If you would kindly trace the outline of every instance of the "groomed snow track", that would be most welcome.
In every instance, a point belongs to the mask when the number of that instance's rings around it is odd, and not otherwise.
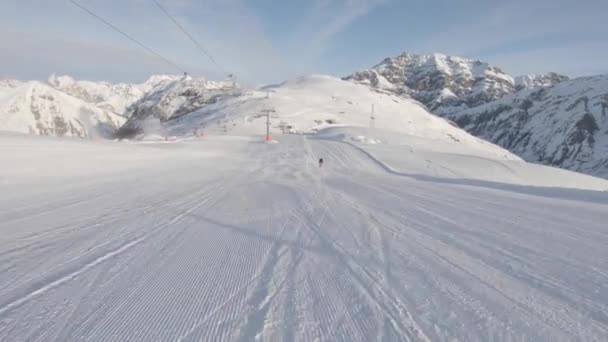
[[[607,341],[608,333],[608,201],[591,202],[547,197],[486,187],[460,185],[420,180],[389,172],[380,161],[348,144],[287,135],[277,144],[230,141],[223,154],[198,156],[197,152],[210,148],[202,143],[186,144],[188,152],[153,168],[144,168],[70,180],[69,186],[56,186],[41,182],[23,193],[0,183],[3,196],[0,200],[0,341]],[[319,156],[327,161],[322,169],[317,166]]]

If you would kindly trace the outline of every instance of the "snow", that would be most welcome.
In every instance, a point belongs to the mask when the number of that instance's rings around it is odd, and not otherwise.
[[[498,68],[481,61],[442,54],[423,55],[404,53],[398,56],[385,59],[379,64],[370,69],[357,72],[344,79],[371,86],[401,96],[412,96],[427,105],[435,114],[442,115],[450,114],[485,103],[515,92],[515,82],[513,78]]]
[[[149,78],[146,82],[139,84],[130,84],[120,83],[114,84],[107,82],[98,82],[82,80],[76,80],[69,76],[57,76],[53,73],[49,78],[47,83],[54,88],[89,103],[110,111],[120,114],[124,114],[130,106],[156,87],[165,84],[181,79],[177,76],[161,75],[156,75]]]
[[[264,110],[272,109],[271,120],[273,133],[281,133],[281,125],[285,131],[311,133],[328,128],[342,126],[369,127],[372,109],[374,105],[374,126],[379,129],[390,130],[391,132],[441,141],[456,142],[467,145],[478,146],[501,153],[507,153],[503,149],[474,137],[454,126],[444,119],[434,116],[419,102],[380,91],[376,91],[366,86],[323,75],[311,75],[288,81],[280,85],[267,87],[246,93],[241,96],[224,98],[193,113],[168,122],[164,129],[171,135],[190,135],[194,126],[212,134],[246,135],[259,134],[265,130],[266,116]]]
[[[147,83],[162,80],[147,92],[130,107],[127,114],[131,119],[128,125],[151,118],[160,119],[164,121],[190,113],[199,109],[214,101],[221,96],[228,95],[234,96],[241,91],[235,85],[229,82],[210,81],[203,78],[193,78],[189,76],[184,76],[178,79],[166,79],[162,77],[153,77]]]
[[[83,137],[108,136],[126,121],[123,117],[112,112],[100,108],[57,90],[44,83],[33,81],[28,81],[8,91],[0,100],[0,130],[6,131],[44,135],[73,136]]]
[[[558,83],[569,80],[568,76],[561,75],[554,73],[546,73],[548,74],[526,75],[522,75],[515,78],[515,84],[517,90],[529,89],[543,87],[550,87]]]
[[[126,115],[130,114],[129,108],[154,90],[168,84],[180,83],[184,76],[156,75],[151,77],[143,83],[137,84],[98,82],[78,80],[66,75],[59,76],[52,74],[46,82],[32,81],[22,81],[7,79],[0,79],[0,130],[41,135],[94,137],[101,136],[106,137],[111,136],[125,123]],[[208,82],[210,87],[218,87],[218,82]]]
[[[475,142],[457,143],[437,134],[426,137],[376,128],[330,127],[314,135],[273,135],[277,143],[264,144],[261,135],[207,135],[200,139],[180,137],[174,142],[98,142],[0,134],[0,314],[0,341],[270,341],[605,341],[608,337],[608,181],[528,164]],[[277,105],[298,90],[296,85],[289,85],[287,90],[276,90]],[[322,169],[316,165],[320,156],[326,161]]]
[[[15,88],[21,85],[22,83],[21,81],[9,79],[0,79],[0,102],[2,98],[2,97],[9,93]]]
[[[443,100],[455,98],[457,98],[457,97],[451,90],[447,88],[443,88],[439,93],[439,95],[436,101],[441,102],[443,102]]]
[[[377,129],[343,127],[326,129],[315,135],[320,138],[344,142],[361,148],[389,172],[423,178],[435,177],[450,183],[480,184],[484,182],[498,182],[506,185],[524,185],[538,187],[556,187],[595,190],[606,190],[607,181],[593,177],[556,168],[527,163],[506,150],[494,149],[482,144],[459,144],[451,142],[433,140]],[[395,146],[401,147],[405,154],[395,152]]]
[[[452,120],[466,122],[465,128],[488,140],[507,146],[515,153],[528,161],[537,161],[601,177],[608,177],[608,116],[606,115],[608,107],[608,76],[579,77],[572,80],[563,80],[549,87],[522,90],[517,93],[478,107],[460,112],[452,116]],[[518,145],[508,141],[508,137],[518,141]],[[496,113],[493,117],[487,113]]]

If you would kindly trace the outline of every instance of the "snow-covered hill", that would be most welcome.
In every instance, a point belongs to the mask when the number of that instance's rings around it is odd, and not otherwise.
[[[182,76],[166,75],[154,75],[144,82],[135,84],[100,82],[77,80],[69,76],[61,76],[51,75],[46,83],[37,81],[21,81],[6,79],[0,80],[0,130],[23,132],[38,134],[64,136],[88,136],[85,126],[89,128],[109,119],[112,123],[104,129],[104,136],[109,132],[114,132],[124,124],[125,118],[133,112],[137,113],[141,108],[130,109],[132,105],[148,95],[160,97],[168,97],[176,84],[181,84]],[[62,128],[64,119],[66,119],[67,131]],[[145,106],[149,102],[144,102],[140,105]],[[89,115],[81,113],[94,113]]]
[[[475,135],[503,146],[527,160],[556,166],[589,174],[608,178],[608,76],[596,76],[575,79],[559,83],[551,87],[524,90],[514,95],[508,96],[488,104],[446,116]]]
[[[158,84],[137,101],[131,105],[126,114],[129,119],[121,131],[121,135],[126,137],[132,136],[134,132],[140,131],[145,122],[152,120],[158,122],[163,122],[178,118],[182,116],[193,112],[216,102],[225,97],[233,97],[241,94],[240,88],[236,85],[230,82],[221,82],[209,81],[203,78],[193,78],[189,76],[185,76],[180,78],[162,82]]]
[[[318,135],[283,135],[270,145],[246,137],[209,135],[202,139],[182,139],[173,143],[86,141],[0,134],[0,341],[467,341],[476,342],[501,341],[607,341],[608,332],[608,191],[608,181],[563,170],[478,156],[461,144],[439,143],[435,140],[390,133],[381,129],[334,127],[321,130]],[[320,156],[327,160],[321,169],[316,162]]]
[[[489,102],[515,92],[515,82],[513,78],[498,68],[480,61],[440,54],[422,55],[405,53],[398,56],[386,59],[379,64],[370,69],[357,72],[344,79],[365,84],[400,95],[412,96],[423,103],[435,114],[442,115],[453,113]]]
[[[483,62],[439,54],[425,55],[405,54],[387,59],[373,68],[355,73],[345,79],[407,97],[414,97],[423,103],[435,114],[452,120],[472,134],[504,147],[527,160],[608,178],[608,126],[606,117],[608,93],[608,83],[605,76],[570,80],[565,76],[554,73],[520,76],[514,79],[499,69]]]
[[[93,136],[106,137],[111,137],[125,121],[123,117],[111,111],[103,109],[62,92],[46,84],[36,81],[22,82],[0,95],[0,130],[43,135],[78,137],[89,137]]]
[[[343,126],[366,127],[371,126],[406,135],[459,144],[466,144],[494,151],[496,155],[515,157],[503,149],[472,136],[446,120],[430,114],[424,106],[415,100],[403,98],[388,92],[375,91],[366,86],[323,75],[312,75],[291,80],[276,86],[270,86],[246,93],[237,97],[224,97],[215,103],[208,104],[200,110],[173,120],[167,121],[165,126],[167,134],[182,135],[191,134],[194,128],[213,134],[264,135],[266,128],[266,117],[265,110],[271,110],[271,120],[272,134],[314,132],[327,127]],[[375,119],[371,120],[373,106]]]
[[[69,76],[61,76],[51,75],[48,80],[49,85],[59,90],[104,109],[123,115],[132,104],[139,100],[158,85],[171,82],[179,79],[179,76],[160,75],[149,78],[146,82],[139,84],[132,84],[120,83],[114,84],[107,82],[97,82],[82,80],[76,80]]]
[[[0,79],[0,99],[9,92],[22,84],[23,82],[18,80],[8,79]]]
[[[515,85],[517,92],[525,89],[531,89],[545,87],[549,87],[562,82],[569,80],[569,77],[552,72],[544,74],[526,75],[519,76],[515,78]]]

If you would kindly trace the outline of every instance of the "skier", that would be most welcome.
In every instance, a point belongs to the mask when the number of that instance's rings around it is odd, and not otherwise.
[[[323,162],[324,162],[323,158],[320,158],[318,162],[319,163],[319,167],[322,167],[323,166]]]

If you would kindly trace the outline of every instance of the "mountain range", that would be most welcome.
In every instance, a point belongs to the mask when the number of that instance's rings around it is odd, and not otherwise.
[[[0,87],[0,129],[10,131],[40,135],[45,135],[88,138],[98,137],[107,138],[112,137],[116,130],[123,125],[126,119],[117,113],[97,106],[53,87],[46,83],[35,81],[24,82],[12,81],[4,81]]]
[[[338,125],[404,127],[396,130],[406,133],[413,130],[397,122],[412,122],[408,110],[419,107],[448,121],[474,135],[508,149],[526,160],[559,167],[608,178],[608,75],[570,79],[563,75],[552,73],[514,77],[501,69],[486,62],[442,54],[422,55],[405,53],[395,57],[387,58],[371,68],[348,75],[340,82],[320,76],[292,80],[280,85],[246,91],[232,82],[217,82],[186,76],[159,75],[137,84],[80,81],[67,76],[52,75],[46,82],[9,80],[0,80],[0,129],[43,135],[86,137],[133,137],[146,131],[151,121],[156,129],[177,134],[190,134],[194,130],[211,128],[223,133],[259,119],[262,110],[278,107],[274,125],[275,129],[293,131],[312,130],[324,126]],[[342,82],[359,84],[362,88],[349,89]],[[363,105],[354,94],[371,100]],[[274,100],[275,92],[285,95]],[[364,88],[377,95],[366,95]],[[376,122],[369,122],[372,114]],[[387,105],[386,100],[398,106]]]
[[[556,73],[512,77],[499,68],[481,61],[439,54],[427,55],[415,55],[406,53],[395,57],[388,58],[372,68],[355,72],[344,79],[402,96],[411,97],[425,104],[434,114],[451,120],[470,133],[508,149],[528,161],[564,168],[597,176],[608,178],[608,76],[582,77],[572,79]]]

